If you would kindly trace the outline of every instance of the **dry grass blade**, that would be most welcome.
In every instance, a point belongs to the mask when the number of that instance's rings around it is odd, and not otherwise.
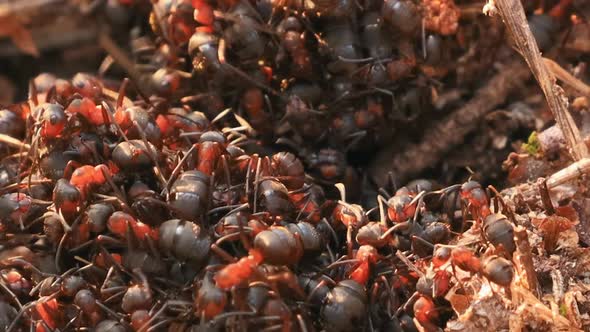
[[[571,153],[575,160],[579,160],[588,156],[588,150],[583,140],[579,131],[567,109],[567,100],[562,89],[555,82],[555,77],[548,69],[542,57],[537,44],[528,24],[521,2],[518,0],[493,0],[487,6],[488,9],[493,6],[497,9],[520,52],[526,61],[544,93],[550,109],[555,119],[563,134]]]

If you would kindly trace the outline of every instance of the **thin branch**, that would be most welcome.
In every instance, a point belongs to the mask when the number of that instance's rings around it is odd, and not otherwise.
[[[545,64],[551,71],[555,75],[557,79],[561,80],[564,84],[569,86],[581,95],[590,98],[590,86],[575,77],[559,65],[559,64],[552,60],[547,58],[543,58]]]
[[[495,0],[488,2],[485,9],[489,12],[498,12],[505,24],[520,53],[526,61],[544,93],[550,109],[558,125],[562,131],[567,144],[574,159],[577,160],[588,157],[588,150],[577,127],[567,109],[568,103],[563,91],[560,86],[556,84],[554,76],[548,69],[542,57],[535,39],[530,29],[520,0]]]
[[[549,191],[563,184],[576,180],[582,176],[590,173],[590,158],[585,158],[571,164],[547,177],[545,183],[546,186]],[[525,202],[534,203],[541,203],[540,200],[542,194],[538,185],[530,182],[527,182],[502,190],[502,195],[509,197],[520,196]]]
[[[375,182],[380,185],[386,183],[388,174],[391,170],[398,181],[403,182],[416,175],[439,162],[443,156],[455,146],[464,143],[464,137],[476,128],[481,118],[501,104],[505,102],[506,98],[528,80],[531,74],[521,60],[517,59],[502,66],[500,70],[489,81],[479,88],[473,98],[460,108],[449,115],[427,130],[420,143],[414,144],[408,144],[400,149],[394,144],[382,149],[370,165],[369,172]]]
[[[138,82],[140,78],[140,73],[136,69],[134,64],[124,50],[120,48],[106,32],[100,31],[98,41],[100,46],[114,59],[114,61],[124,69],[134,82]]]
[[[4,143],[10,146],[21,149],[26,150],[30,150],[30,145],[25,143],[20,140],[5,134],[0,134],[0,143]]]
[[[541,294],[540,288],[535,270],[532,256],[533,256],[526,229],[521,226],[516,226],[514,232],[515,240],[518,250],[516,254],[516,258],[520,264],[516,265],[524,272],[527,288],[535,297],[540,298]]]

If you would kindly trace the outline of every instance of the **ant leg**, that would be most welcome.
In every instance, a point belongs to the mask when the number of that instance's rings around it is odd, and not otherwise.
[[[397,257],[411,270],[417,273],[420,277],[424,276],[424,272],[423,272],[413,263],[402,253],[398,250],[396,253],[396,257]]]
[[[375,305],[376,299],[379,294],[378,292],[380,287],[378,282],[376,281],[374,281],[372,286],[371,287],[370,298],[370,302],[369,306],[372,307]]]
[[[100,246],[100,250],[101,252],[105,257],[105,259],[109,260],[109,262],[113,265],[110,267],[116,267],[117,269],[118,270],[125,273],[129,275],[131,275],[120,263],[116,261],[106,249],[102,246]],[[127,247],[130,248],[134,248],[132,247]]]
[[[353,257],[353,252],[352,233],[352,225],[349,225],[347,228],[347,236],[346,234],[347,242],[347,255],[351,260]]]
[[[427,246],[432,248],[433,250],[435,247],[435,245],[421,237],[420,236],[412,235],[411,238],[412,241],[416,241],[421,243]]]
[[[28,99],[32,102],[34,106],[38,106],[39,105],[38,94],[37,88],[34,82],[34,79],[30,79],[29,81],[28,88]]]
[[[306,198],[306,201],[302,208],[299,211],[296,217],[295,222],[295,223],[299,222],[300,219],[303,213],[303,211],[305,211],[311,200],[311,196],[309,193],[305,193],[307,194],[304,194],[303,198]]]
[[[297,277],[293,273],[289,271],[290,272],[285,272],[267,277],[269,281],[279,282],[283,282],[285,284],[297,294],[301,299],[305,299],[306,295],[304,291],[299,284]]]
[[[218,324],[220,321],[237,316],[255,316],[259,315],[255,312],[247,311],[235,311],[233,312],[227,312],[216,316],[211,320],[209,324],[214,325]]]
[[[123,288],[119,291],[118,291],[106,299],[104,301],[105,304],[107,304],[116,300],[123,297],[127,290],[127,288],[125,287],[120,287]],[[107,289],[111,291],[117,291],[113,289],[119,287],[114,287],[112,288]]]
[[[63,250],[63,246],[69,235],[69,232],[64,232],[62,238],[61,238],[57,248],[55,257],[54,262],[55,266],[57,271],[61,271],[59,264],[61,254]]]
[[[232,187],[231,182],[231,175],[229,166],[228,162],[227,157],[226,155],[222,155],[221,158],[221,160],[223,167],[226,179],[226,183],[228,188]]]
[[[351,134],[346,137],[346,138],[350,139],[351,137],[352,139],[347,145],[349,146],[345,149],[345,152],[347,152],[351,149],[365,137],[367,136],[367,132],[366,130],[362,130]]]
[[[130,81],[127,77],[123,79],[123,80],[118,91],[118,94],[116,102],[116,108],[117,110],[123,107],[123,102],[126,95],[126,91]]]
[[[382,195],[378,195],[377,198],[379,208],[380,216],[380,222],[385,226],[387,226],[387,220],[385,215],[385,211],[383,205],[384,204],[388,205],[387,204],[387,202],[385,199]]]
[[[145,240],[146,240],[148,247],[153,256],[160,260],[161,258],[160,252],[157,249],[153,239],[149,236],[146,236]]]
[[[389,297],[388,305],[390,308],[396,306],[395,299],[396,298],[392,291],[392,288],[389,282],[385,276],[381,275],[379,278],[384,284]],[[389,309],[388,312],[390,312]]]
[[[404,304],[399,307],[395,314],[397,316],[401,315],[402,312],[408,312],[409,309],[420,296],[420,292],[419,294],[417,291],[413,293]]]
[[[121,314],[114,311],[107,306],[102,302],[97,300],[96,304],[110,316],[117,320],[118,322],[122,324],[129,330],[131,327],[124,319],[124,315]]]
[[[330,261],[333,262],[336,260],[335,257],[335,256],[332,250],[329,245],[326,246],[330,259]]]
[[[466,204],[464,200],[461,200],[461,212],[462,218],[460,232],[464,232],[467,224],[467,215],[469,208],[469,204]]]
[[[70,179],[72,175],[76,168],[83,166],[81,163],[73,160],[69,160],[66,165],[64,169],[63,178],[68,179]]]
[[[57,100],[57,90],[55,86],[51,86],[53,87],[49,88],[47,92],[46,91],[45,101],[50,103],[52,102],[56,102]]]
[[[6,284],[4,278],[4,276],[3,275],[0,281],[0,288],[6,292],[9,298],[13,300],[14,303],[18,306],[19,310],[23,308],[23,306],[20,302],[18,298]]]
[[[325,271],[338,267],[343,265],[354,264],[361,262],[359,259],[353,258],[354,259],[350,259],[338,260],[332,263],[323,269],[322,268],[322,272]],[[344,257],[346,256],[342,256],[342,258]]]
[[[311,291],[307,296],[305,300],[306,303],[309,303],[315,294],[321,287],[325,286],[328,282],[325,280],[321,280]]]
[[[218,122],[220,120],[232,111],[232,109],[231,108],[227,108],[215,116],[215,118],[211,120],[211,124]]]
[[[296,317],[298,324],[300,328],[301,332],[308,332],[308,330],[306,326],[305,320],[303,318],[301,314],[297,314]]]
[[[261,159],[257,158],[256,170],[254,184],[254,196],[253,201],[254,199],[253,209],[253,213],[257,213],[257,198],[259,186],[259,181],[261,165]]]
[[[75,316],[67,322],[63,329],[66,331],[68,331],[69,327],[76,322],[76,321],[81,319],[83,314],[82,310],[78,308],[77,307],[77,312]]]
[[[115,62],[114,58],[110,55],[106,55],[104,59],[101,62],[97,71],[98,76],[99,78],[103,78]],[[96,0],[92,0],[92,2],[100,2],[102,1]]]
[[[111,131],[111,127],[109,126],[115,121],[111,121],[111,113],[106,110],[110,109],[107,104],[106,101],[102,101],[100,105],[100,110],[102,118],[103,123],[107,129],[107,130]],[[99,154],[94,150],[93,152],[95,156],[95,157]]]
[[[147,332],[158,331],[158,329],[167,324],[174,321],[176,319],[171,318],[167,318],[155,324],[147,329]]]
[[[107,166],[103,165],[101,166],[103,167],[98,166],[103,175],[105,179],[113,190],[118,199],[120,203],[122,208],[128,212],[132,212],[131,208],[128,206],[127,201],[125,194],[121,191],[119,187],[117,187],[111,175],[110,171]]]
[[[407,229],[408,226],[409,228],[409,221],[403,221],[405,222],[398,223],[393,226],[383,233],[379,239],[382,240],[386,239],[387,237],[398,230]]]
[[[547,180],[545,179],[539,184],[540,188],[540,192],[543,204],[544,204],[547,211],[551,213],[552,210],[554,214],[553,205],[550,198],[548,189],[547,184]],[[494,186],[490,185],[488,187],[494,194],[499,200],[502,206],[502,211],[505,211],[509,216],[513,223],[515,223],[514,213],[504,200],[501,194],[497,190]]]
[[[453,261],[451,259],[451,263],[452,273],[460,287],[465,293],[467,293],[466,289],[462,281],[462,280],[457,277],[456,268],[456,267]]]
[[[157,155],[156,153],[152,148],[152,146],[148,140],[144,130],[141,127],[135,120],[133,123],[139,133],[146,148],[148,156],[154,164],[155,168],[157,172],[156,176],[161,183],[161,184],[166,185],[167,181],[164,179],[164,175],[160,166],[157,159]]]
[[[128,288],[124,286],[108,288],[106,286],[107,283],[110,279],[115,269],[112,265],[108,270],[104,280],[99,290],[101,294],[105,293],[109,293],[112,291],[120,291],[121,289],[125,289]]]
[[[321,219],[320,223],[322,223],[326,225],[335,242],[336,247],[340,246],[339,245],[339,242],[338,237],[335,231],[325,217]]]
[[[198,142],[197,144],[193,144],[191,147],[181,159],[173,170],[168,179],[165,183],[163,191],[162,190],[161,195],[163,195],[167,194],[173,181],[180,172],[182,167],[188,158],[194,151],[196,149]]]
[[[391,187],[392,191],[390,191],[395,193],[397,190],[397,182],[392,172],[391,171],[387,173],[387,177],[388,185]]]
[[[230,211],[225,214],[223,218],[228,216],[232,214],[243,210],[248,208],[249,207],[249,203],[245,203],[243,204],[238,204],[234,205],[222,206],[209,210],[208,215],[212,215],[221,211],[224,211],[230,209]]]
[[[378,190],[378,193],[386,199],[384,200],[387,200],[392,197],[391,196],[384,188],[380,187]]]
[[[212,251],[220,257],[229,262],[230,263],[235,263],[237,260],[237,258],[233,256],[226,251],[215,244],[212,244],[210,248],[211,250]]]
[[[238,223],[239,233],[239,238],[242,244],[246,250],[250,251],[252,248],[252,247],[248,241],[248,237],[247,239],[245,232],[244,234],[244,228],[242,224],[243,223]]]
[[[218,246],[220,246],[223,242],[232,240],[236,240],[240,238],[240,234],[236,232],[237,233],[233,233],[227,234],[221,237],[215,241],[215,245]],[[239,230],[239,225],[238,228]]]
[[[279,330],[285,327],[283,326],[284,322],[281,324],[275,325],[267,327],[261,330],[261,332],[270,332]],[[289,331],[290,329],[286,330]]]
[[[34,132],[31,136],[31,141],[30,148],[26,154],[26,158],[20,158],[19,163],[18,169],[19,171],[24,169],[27,160],[32,159],[31,167],[29,168],[30,172],[27,178],[27,188],[30,188],[32,179],[32,174],[38,165],[40,157],[39,154],[39,144],[41,137],[41,126],[39,126]],[[15,182],[20,183],[21,181],[20,174]],[[38,123],[38,118],[34,120]],[[21,147],[21,154],[23,151]],[[29,137],[27,132],[27,138]]]
[[[123,241],[120,240],[110,236],[101,234],[102,235],[98,235],[97,240],[99,244],[111,244],[117,246],[123,247],[124,245]]]
[[[40,298],[39,300],[30,302],[21,308],[13,320],[10,325],[6,330],[6,332],[10,332],[15,328],[17,323],[21,322],[21,318],[25,313],[25,312],[38,304],[42,300],[45,302],[50,300],[54,298],[58,295],[59,292],[54,293],[54,294]]]
[[[412,221],[415,224],[417,221],[418,216],[421,208],[423,204],[423,199],[426,194],[426,192],[425,191],[421,191],[418,195],[415,196],[409,204],[409,206],[413,206],[415,203],[415,209]]]
[[[255,154],[251,156],[246,169],[246,176],[245,191],[246,197],[249,197],[250,187],[250,175],[251,175],[253,159],[258,159],[258,155],[256,154]]]
[[[155,314],[151,315],[150,319],[143,324],[137,331],[138,332],[142,332],[146,330],[149,330],[151,324],[155,319],[161,315],[168,306],[168,301],[162,305],[162,306]],[[161,322],[153,326],[152,327],[156,326],[161,323]],[[165,321],[167,320],[162,320]]]

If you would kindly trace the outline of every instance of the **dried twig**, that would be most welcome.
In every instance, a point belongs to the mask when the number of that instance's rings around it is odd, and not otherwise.
[[[587,148],[577,127],[567,109],[567,100],[562,89],[555,82],[555,77],[548,69],[540,53],[538,46],[530,29],[520,0],[495,0],[489,2],[486,9],[489,11],[496,11],[491,7],[495,6],[503,20],[519,51],[526,61],[544,93],[551,111],[558,125],[562,131],[570,152],[576,161],[589,156]]]
[[[124,50],[119,47],[106,32],[102,31],[99,35],[98,40],[100,46],[105,49],[118,65],[119,65],[124,69],[134,82],[138,82],[140,78],[140,74],[137,70],[134,64]]]
[[[550,176],[547,180],[547,188],[550,189],[557,187],[557,186],[575,179],[589,172],[590,172],[590,158],[584,158],[564,168]]]
[[[526,277],[526,282],[528,289],[535,297],[540,298],[541,292],[534,267],[533,263],[531,247],[528,239],[528,235],[526,229],[521,226],[517,226],[514,231],[515,241],[518,250],[516,254],[516,258],[520,264],[517,264],[523,271]]]
[[[565,84],[569,86],[581,95],[590,98],[590,86],[575,77],[553,60],[547,58],[543,58],[544,63],[551,71],[555,76]]]
[[[396,144],[381,150],[370,166],[369,171],[374,181],[378,184],[384,184],[387,180],[387,172],[393,171],[397,180],[403,182],[427,168],[433,166],[450,150],[457,145],[463,143],[464,137],[476,127],[479,119],[505,101],[507,97],[511,93],[530,77],[530,71],[523,64],[518,60],[507,64],[480,89],[470,101],[426,132],[421,142],[417,144],[409,144],[398,153]]]
[[[558,171],[551,175],[544,181],[546,186],[547,190],[550,190],[568,182],[575,180],[584,175],[590,173],[590,158],[584,158]],[[527,182],[502,190],[501,195],[511,197],[520,196],[525,202],[532,203],[539,202],[544,194],[539,186],[535,183]],[[540,179],[539,178],[540,183],[544,180]]]
[[[24,150],[30,150],[30,148],[31,148],[29,144],[24,143],[20,140],[5,134],[0,134],[0,143],[4,143],[10,146]]]

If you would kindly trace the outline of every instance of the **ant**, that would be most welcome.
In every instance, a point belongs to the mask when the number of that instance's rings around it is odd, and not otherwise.
[[[464,247],[456,247],[440,245],[436,245],[433,257],[432,263],[435,268],[439,268],[446,263],[450,261],[452,267],[454,272],[455,266],[465,271],[476,274],[479,273],[483,274],[486,278],[492,282],[505,287],[511,283],[514,275],[514,270],[512,262],[502,257],[495,255],[490,255],[482,260],[476,257],[472,251]]]

